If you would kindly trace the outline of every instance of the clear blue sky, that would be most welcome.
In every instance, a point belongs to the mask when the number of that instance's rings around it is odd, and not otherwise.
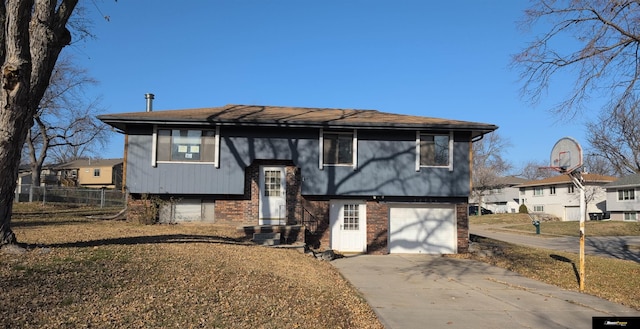
[[[583,123],[579,120],[561,122],[547,111],[563,95],[551,92],[541,105],[532,106],[519,97],[518,72],[509,68],[511,56],[534,37],[516,28],[529,2],[506,0],[501,1],[339,0],[312,1],[308,0],[190,0],[181,2],[149,0],[98,0],[83,2],[94,25],[92,30],[98,38],[73,45],[67,50],[100,84],[90,89],[87,96],[101,96],[105,113],[143,111],[145,106],[144,93],[155,93],[154,110],[211,107],[234,104],[371,109],[387,112],[489,123],[499,125],[499,134],[514,145],[505,152],[509,161],[517,168],[529,160],[548,161],[551,148],[560,137],[571,136],[586,145]],[[123,157],[123,137],[115,134],[102,157],[113,158]]]

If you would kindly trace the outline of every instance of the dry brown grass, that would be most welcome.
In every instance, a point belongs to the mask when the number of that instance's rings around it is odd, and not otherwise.
[[[459,256],[470,258],[508,269],[530,278],[571,290],[579,291],[579,254],[520,246],[485,238],[478,238],[475,242],[481,249],[488,249],[494,251],[492,256],[487,257],[480,254],[474,254]],[[640,264],[635,262],[588,255],[585,259],[585,292],[596,296],[640,310]],[[496,214],[483,216],[470,216],[470,225],[485,225],[498,224],[512,232],[519,231],[530,234],[534,229],[527,214]],[[640,223],[613,221],[587,221],[585,230],[588,236],[635,236],[640,235]],[[542,222],[541,227],[542,234],[577,236],[579,222]]]
[[[526,214],[521,214],[516,213],[512,214],[496,214],[480,216],[469,216],[470,224],[475,225],[480,225],[503,224],[503,227],[511,231],[521,231],[527,233],[535,232],[535,228],[532,226],[530,217]],[[640,236],[640,222],[606,221],[585,221],[585,231],[588,236]],[[542,222],[540,228],[542,234],[573,236],[579,236],[579,222],[575,221],[552,221],[548,222]]]
[[[476,237],[475,242],[480,249],[491,250],[491,256],[481,256],[482,253],[465,255],[460,257],[470,258],[511,270],[524,276],[569,290],[579,291],[579,255],[572,253],[520,246],[486,238]],[[586,256],[585,261],[585,292],[602,298],[640,310],[640,264],[630,261],[593,256]]]
[[[191,224],[146,226],[124,222],[91,220],[66,213],[52,216],[42,209],[35,218],[32,211],[18,209],[32,214],[28,216],[15,215],[13,228],[20,242],[29,244],[29,251],[22,254],[0,253],[0,327],[45,328],[77,328],[82,327],[119,328],[201,327],[212,328],[382,328],[373,311],[331,264],[317,260],[296,250],[276,249],[252,245],[233,229],[225,226]]]

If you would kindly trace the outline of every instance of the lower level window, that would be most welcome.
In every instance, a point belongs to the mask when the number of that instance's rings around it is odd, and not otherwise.
[[[345,204],[343,210],[343,230],[359,230],[359,204]]]
[[[625,212],[623,218],[626,221],[637,221],[637,213],[635,212]]]
[[[536,205],[535,207],[534,205],[534,212],[544,212],[544,206],[540,205]]]

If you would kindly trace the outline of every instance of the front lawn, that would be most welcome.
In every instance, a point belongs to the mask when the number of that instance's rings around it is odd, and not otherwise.
[[[119,221],[92,220],[65,212],[53,216],[45,210],[34,207],[14,216],[13,228],[19,242],[29,244],[29,251],[22,254],[8,253],[6,248],[0,254],[0,327],[7,328],[166,328],[383,328],[370,307],[331,264],[317,260],[296,250],[268,248],[254,245],[247,241],[232,228],[224,226],[191,224],[171,225],[141,225]]]

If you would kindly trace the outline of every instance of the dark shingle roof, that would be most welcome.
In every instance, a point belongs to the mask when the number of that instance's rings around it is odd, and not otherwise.
[[[80,159],[57,165],[55,169],[76,169],[86,167],[112,167],[119,164],[123,164],[123,158],[117,159]]]
[[[519,187],[527,187],[547,185],[554,185],[568,183],[572,183],[571,178],[567,175],[559,175],[539,180],[535,180],[527,182],[518,186]],[[587,173],[582,175],[584,181],[590,183],[605,183],[613,181],[617,179],[614,177]]]
[[[640,173],[636,173],[638,174],[634,174],[623,177],[611,183],[605,185],[604,187],[606,188],[610,188],[629,187],[640,186]]]
[[[205,124],[260,126],[316,127],[373,128],[418,129],[445,129],[473,131],[475,136],[491,132],[499,127],[491,124],[388,113],[371,110],[317,108],[246,105],[227,105],[222,107],[144,112],[136,112],[100,115],[99,119],[121,130],[126,130],[127,124],[181,124],[188,125]]]

